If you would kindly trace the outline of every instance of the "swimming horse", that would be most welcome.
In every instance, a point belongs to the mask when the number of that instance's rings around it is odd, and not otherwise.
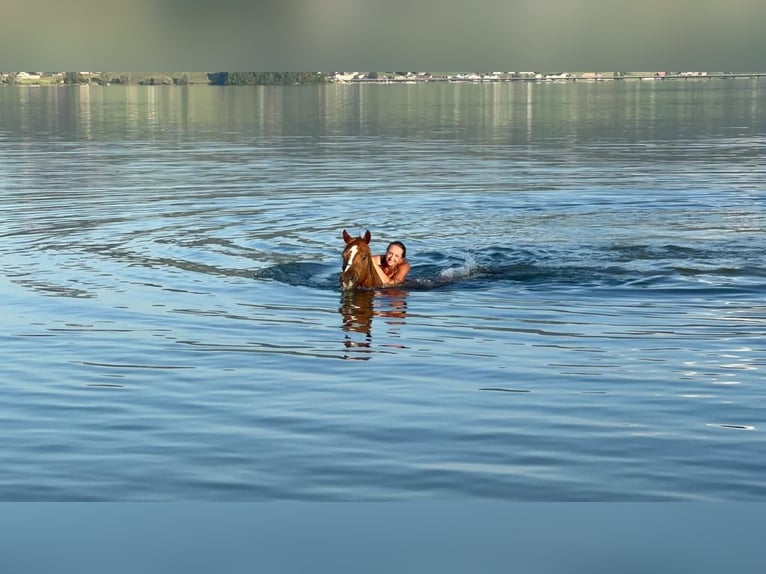
[[[352,238],[344,228],[342,235],[346,245],[342,254],[342,271],[340,277],[341,286],[345,290],[351,290],[359,288],[374,288],[383,286],[371,262],[373,257],[369,245],[372,235],[368,229],[363,236]]]

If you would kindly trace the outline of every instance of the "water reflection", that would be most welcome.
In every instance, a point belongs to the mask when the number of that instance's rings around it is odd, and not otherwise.
[[[372,351],[372,340],[373,318],[380,318],[387,327],[386,331],[389,336],[395,337],[399,336],[400,330],[405,323],[407,312],[407,301],[408,291],[399,289],[344,291],[341,296],[339,312],[342,316],[342,328],[345,333],[343,344],[350,353],[344,354],[343,359],[364,360],[370,360]],[[388,344],[392,349],[403,345]]]
[[[220,138],[305,136],[309,134],[344,137],[326,148],[336,155],[337,145],[347,136],[391,135],[395,141],[462,137],[496,143],[525,143],[541,141],[556,145],[605,141],[606,137],[621,138],[625,136],[637,141],[675,139],[685,136],[683,126],[694,125],[700,131],[731,138],[731,127],[751,136],[763,122],[762,91],[758,84],[712,83],[680,90],[677,82],[613,82],[558,84],[513,83],[505,84],[425,84],[390,87],[375,85],[338,85],[308,86],[298,89],[264,86],[227,90],[209,86],[64,86],[45,88],[6,86],[0,93],[3,129],[25,140],[37,137],[41,132],[94,141],[122,141],[135,138],[164,139],[215,132]],[[652,148],[642,147],[642,153],[648,153]]]

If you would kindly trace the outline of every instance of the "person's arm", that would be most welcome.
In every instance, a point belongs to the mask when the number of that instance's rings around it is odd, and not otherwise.
[[[405,261],[400,264],[395,275],[392,277],[388,277],[383,270],[379,263],[379,258],[375,257],[373,260],[374,267],[377,274],[383,285],[396,285],[402,283],[410,270],[410,264]]]
[[[390,284],[398,284],[403,283],[405,279],[410,270],[410,264],[404,260],[399,266],[396,273],[390,279]]]
[[[381,262],[382,256],[374,256],[372,259],[374,269],[379,279],[383,285],[387,285],[391,282],[390,278],[386,275],[381,266]]]

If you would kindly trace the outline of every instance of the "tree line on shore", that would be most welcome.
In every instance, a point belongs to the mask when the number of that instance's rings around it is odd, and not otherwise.
[[[0,85],[55,85],[59,84],[74,85],[181,85],[200,84],[222,86],[265,85],[293,85],[322,84],[332,82],[371,82],[457,81],[499,81],[526,80],[530,81],[625,79],[716,78],[734,78],[734,73],[685,72],[671,73],[662,72],[648,73],[628,72],[572,74],[568,73],[548,74],[511,72],[438,74],[406,72],[378,72],[356,73],[321,72],[31,72],[0,73]],[[761,76],[765,74],[749,74],[750,77]]]
[[[319,72],[215,72],[207,74],[210,84],[217,85],[282,85],[305,84],[319,84],[326,83],[330,80],[326,74]]]
[[[331,78],[329,74],[318,72],[161,72],[150,73],[128,72],[72,72],[12,73],[0,74],[0,83],[7,85],[27,84],[31,83],[42,84],[56,84],[79,85],[89,84],[106,85],[180,85],[199,84],[222,85],[275,85],[318,84],[327,83]]]
[[[81,85],[93,84],[100,85],[188,85],[193,84],[224,85],[283,85],[322,84],[336,81],[336,73],[332,72],[146,72],[38,72],[31,73],[22,72],[0,73],[0,84],[10,85],[27,84],[56,85],[54,84]],[[363,74],[355,73],[354,77],[375,80],[389,78],[402,78],[414,76],[414,73],[400,72],[368,72]]]

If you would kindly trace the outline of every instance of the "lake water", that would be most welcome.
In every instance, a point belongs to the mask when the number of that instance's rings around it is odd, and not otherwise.
[[[764,254],[766,219],[766,82],[734,80],[567,83],[352,85],[272,87],[0,87],[0,246],[2,317],[0,380],[0,500],[393,500],[432,499],[565,500],[753,500],[766,498],[766,297]],[[402,289],[343,295],[337,285],[343,228],[356,235],[369,228],[376,253],[396,238],[405,241],[413,272]]]

